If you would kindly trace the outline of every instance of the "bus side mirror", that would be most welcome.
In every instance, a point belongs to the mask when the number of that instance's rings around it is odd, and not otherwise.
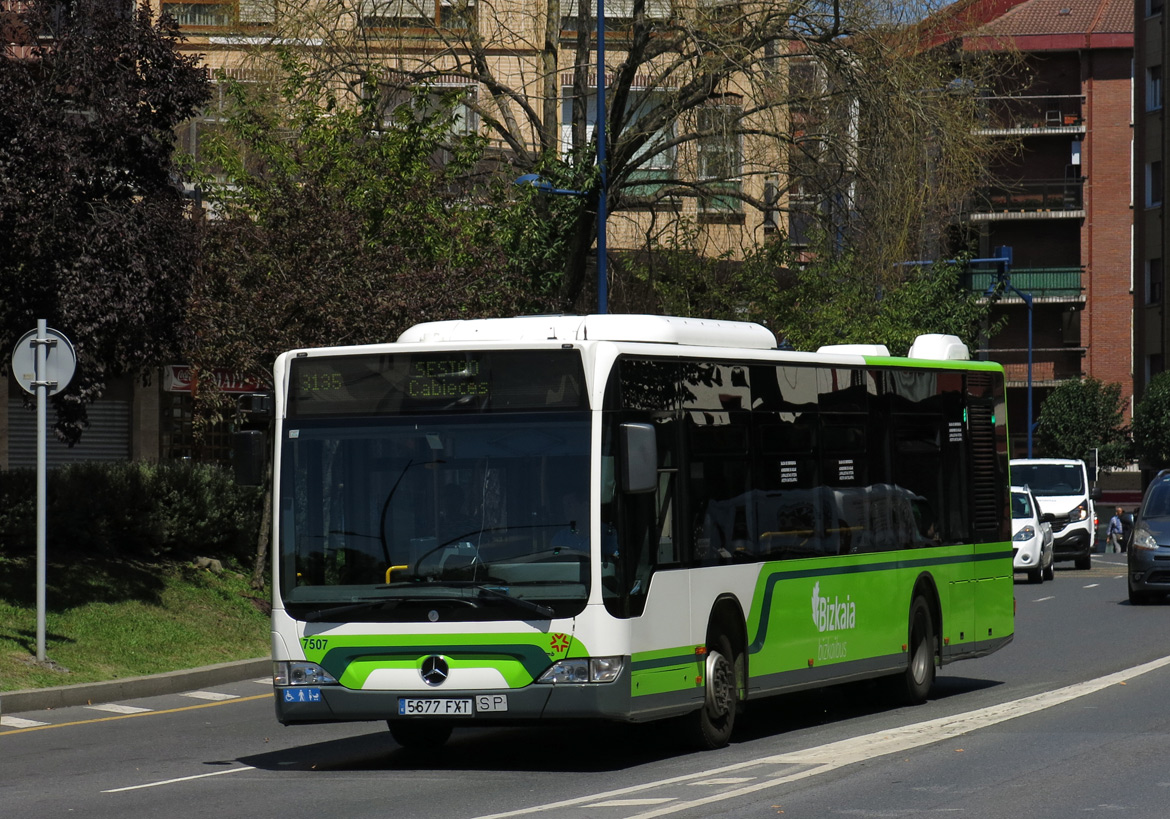
[[[261,430],[242,430],[234,433],[232,437],[233,452],[232,463],[236,484],[246,486],[261,486],[265,481],[267,448],[266,433]]]
[[[657,451],[655,430],[653,425],[645,423],[622,423],[620,427],[622,461],[621,466],[621,490],[628,493],[645,493],[657,490]]]

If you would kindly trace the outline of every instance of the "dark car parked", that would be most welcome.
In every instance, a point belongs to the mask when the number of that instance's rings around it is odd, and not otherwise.
[[[1159,472],[1147,488],[1133,526],[1127,553],[1129,601],[1134,604],[1150,602],[1155,598],[1170,593],[1170,468]]]

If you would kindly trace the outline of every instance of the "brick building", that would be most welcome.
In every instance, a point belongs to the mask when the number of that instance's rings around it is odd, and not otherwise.
[[[1016,139],[1021,149],[993,170],[994,181],[973,202],[967,220],[982,258],[1000,258],[1003,246],[1012,248],[1011,285],[1032,299],[1031,309],[1019,294],[1008,290],[997,303],[996,313],[1007,317],[1007,326],[988,341],[981,354],[1004,363],[1009,375],[1009,411],[1013,456],[1025,457],[1028,437],[1027,398],[1028,323],[1031,310],[1033,422],[1047,393],[1063,381],[1086,376],[1121,384],[1128,414],[1134,389],[1132,249],[1133,219],[1131,187],[1133,12],[1126,0],[976,0],[949,8],[955,42],[964,51],[1011,50],[1021,58],[1021,72],[1009,79],[1008,90],[988,93],[985,133],[989,139]],[[974,267],[969,286],[982,293],[992,281],[991,267]]]

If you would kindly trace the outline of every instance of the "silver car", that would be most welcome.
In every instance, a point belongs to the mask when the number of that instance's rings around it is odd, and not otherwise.
[[[1052,522],[1055,516],[1050,513],[1042,513],[1033,493],[1027,486],[1011,486],[1011,506],[1013,529],[1013,565],[1016,572],[1026,572],[1030,582],[1037,583],[1054,579],[1054,560]]]

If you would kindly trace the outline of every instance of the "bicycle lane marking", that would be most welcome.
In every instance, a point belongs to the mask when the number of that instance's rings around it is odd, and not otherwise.
[[[774,755],[667,779],[506,812],[480,816],[474,819],[504,819],[610,800],[658,788],[687,783],[770,765],[797,766],[801,769],[701,798],[674,801],[669,805],[634,815],[628,819],[651,819],[736,798],[833,771],[842,767],[957,737],[1010,720],[1051,708],[1103,690],[1128,680],[1170,665],[1170,655],[1141,665],[1095,679],[970,712],[877,732],[799,751]]]
[[[157,716],[205,708],[222,706],[259,699],[270,698],[272,694],[261,694],[235,698],[231,700],[208,702],[193,705],[161,710],[154,710],[131,713],[124,713],[114,716],[102,717],[58,723],[42,723],[25,727],[18,727],[11,730],[0,731],[0,736],[7,736],[35,731],[86,725],[117,720]]]

